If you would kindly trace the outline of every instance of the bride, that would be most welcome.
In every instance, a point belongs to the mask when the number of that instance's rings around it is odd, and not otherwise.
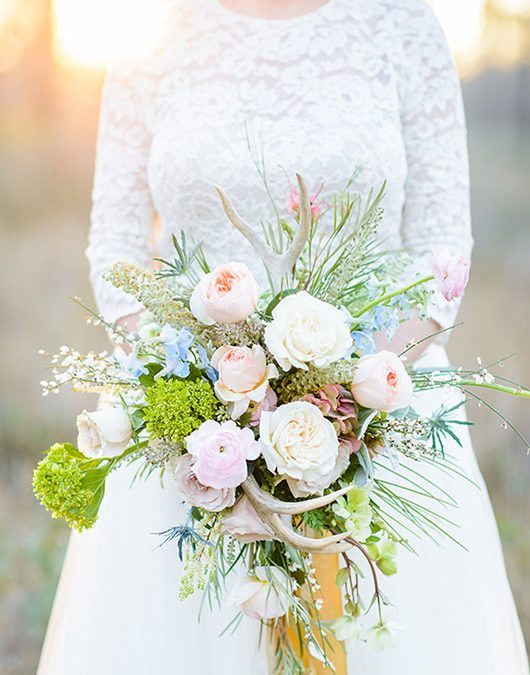
[[[317,186],[325,178],[320,200],[341,187],[357,165],[361,165],[355,187],[361,194],[388,179],[383,232],[390,247],[405,245],[421,268],[433,248],[443,245],[460,254],[470,254],[469,188],[464,116],[457,77],[443,34],[429,7],[421,0],[170,0],[163,32],[155,47],[138,59],[114,66],[109,72],[103,98],[89,251],[92,281],[100,311],[109,319],[136,324],[139,306],[101,280],[102,273],[120,258],[148,265],[154,255],[171,256],[171,234],[183,229],[195,240],[203,240],[210,261],[239,260],[256,267],[251,249],[223,216],[212,186],[217,182],[225,188],[246,220],[257,224],[268,215],[261,171],[266,165],[268,189],[281,209],[288,206],[289,177],[298,171]],[[38,671],[39,675],[207,675],[265,675],[268,671],[266,649],[259,642],[259,624],[247,618],[234,634],[219,635],[234,613],[222,608],[197,620],[199,599],[180,602],[177,597],[179,560],[173,547],[158,548],[154,533],[183,522],[184,507],[174,488],[153,478],[130,486],[132,475],[122,470],[111,477],[98,524],[89,533],[72,535]],[[477,485],[435,474],[432,480],[445,481],[459,503],[459,538],[468,549],[422,542],[417,556],[403,552],[398,576],[386,581],[385,591],[394,604],[393,619],[401,626],[395,650],[373,654],[365,644],[347,644],[347,672],[374,675],[528,675],[528,662],[504,564],[492,509],[468,437],[463,448],[454,448],[464,471]],[[410,320],[401,327],[390,347],[397,351],[413,337],[418,339],[454,323],[456,308],[432,305],[430,321]],[[447,362],[442,343],[431,343],[420,357],[425,364]],[[421,408],[426,412],[440,406],[442,394],[426,394]]]

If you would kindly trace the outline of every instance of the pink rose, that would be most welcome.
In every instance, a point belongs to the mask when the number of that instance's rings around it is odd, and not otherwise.
[[[285,615],[289,609],[291,602],[289,598],[292,593],[290,582],[285,572],[277,567],[272,566],[268,567],[255,567],[254,576],[246,575],[241,577],[237,580],[227,598],[227,604],[239,610],[249,617],[261,620],[274,619]],[[274,581],[274,585],[270,582],[270,578]],[[282,590],[278,593],[277,588]]]
[[[413,393],[413,384],[402,362],[395,353],[387,351],[382,351],[375,354],[365,356],[359,359],[351,386],[351,390],[357,402],[364,407],[384,412],[390,412],[410,405]]]
[[[246,265],[242,263],[233,262],[216,267],[212,272],[205,275],[194,290],[190,300],[190,308],[194,316],[201,322],[207,325],[220,324],[234,324],[243,321],[253,313],[257,305],[259,297],[259,289],[257,284]]]
[[[278,399],[276,394],[270,386],[264,399],[253,407],[249,424],[252,427],[257,427],[260,423],[262,412],[274,412],[277,408]]]
[[[170,465],[170,471],[180,492],[191,506],[199,507],[212,512],[219,512],[234,505],[236,493],[235,488],[218,489],[203,485],[198,479],[193,468],[196,459],[189,453],[171,460]]]
[[[243,496],[222,520],[222,530],[223,534],[228,534],[243,543],[250,543],[258,541],[274,541],[274,534],[270,528],[263,522],[254,508],[246,496]]]
[[[438,289],[447,301],[451,301],[461,296],[466,288],[469,278],[469,271],[470,267],[469,260],[462,256],[453,256],[448,249],[441,249],[433,253],[432,264],[433,274],[437,284]]]
[[[233,419],[237,419],[246,412],[251,402],[259,403],[265,399],[269,385],[269,379],[278,377],[279,373],[275,365],[267,365],[265,353],[262,347],[254,344],[253,348],[224,346],[216,350],[212,357],[212,365],[219,373],[219,378],[214,386],[217,397],[228,406]]]
[[[259,455],[259,444],[255,439],[252,430],[245,428],[240,428],[232,421],[228,421],[221,424],[212,420],[203,423],[199,429],[188,436],[186,440],[188,452],[195,457],[194,471],[198,479],[203,485],[219,489],[236,488],[247,478],[247,460],[257,459]]]

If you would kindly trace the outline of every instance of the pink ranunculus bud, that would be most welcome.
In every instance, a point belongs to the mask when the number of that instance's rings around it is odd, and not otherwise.
[[[259,297],[259,288],[254,278],[245,264],[234,262],[217,266],[212,272],[205,275],[193,291],[190,301],[190,307],[193,314],[199,321],[207,325],[220,324],[236,324],[248,318],[255,311]]]
[[[203,485],[219,489],[233,488],[238,486],[247,478],[247,460],[256,460],[260,453],[258,444],[251,429],[238,427],[232,420],[222,423],[210,420],[203,423],[199,429],[188,436],[186,440],[188,452],[195,457],[195,463],[193,469],[198,479]]]
[[[269,388],[269,380],[279,376],[277,368],[272,364],[267,365],[265,353],[262,347],[255,344],[252,348],[244,346],[240,347],[224,346],[216,350],[212,357],[212,365],[219,373],[219,378],[215,384],[215,392],[220,401],[228,406],[233,419],[237,419],[247,411],[251,402],[260,403],[265,399]]]
[[[222,520],[222,532],[231,536],[243,543],[250,543],[258,541],[274,541],[274,533],[261,519],[256,511],[246,496],[243,496]]]
[[[356,401],[364,407],[384,412],[390,412],[409,406],[412,400],[413,390],[412,381],[399,357],[394,352],[382,351],[375,354],[364,356],[360,359],[355,370],[351,390]]]
[[[433,252],[432,263],[432,269],[438,289],[447,301],[451,301],[461,296],[466,288],[469,278],[469,271],[470,267],[469,260],[463,256],[455,256],[451,254],[449,250],[444,248]]]

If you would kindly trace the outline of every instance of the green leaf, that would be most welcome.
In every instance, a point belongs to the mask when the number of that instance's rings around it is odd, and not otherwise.
[[[336,576],[335,582],[336,586],[340,588],[341,587],[346,584],[349,578],[349,571],[347,567],[343,568],[340,568],[337,573]]]
[[[265,316],[271,316],[272,312],[275,308],[284,298],[299,292],[299,289],[288,289],[280,292],[273,298],[267,307],[264,312]]]

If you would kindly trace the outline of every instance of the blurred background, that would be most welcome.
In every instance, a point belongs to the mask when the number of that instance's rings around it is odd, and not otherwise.
[[[158,0],[0,0],[0,376],[0,674],[29,675],[35,670],[68,536],[66,526],[51,521],[31,495],[31,471],[39,456],[54,440],[74,440],[73,419],[82,408],[94,402],[69,393],[42,400],[38,382],[46,377],[38,348],[53,351],[64,342],[82,351],[105,346],[105,336],[84,324],[82,311],[67,297],[76,294],[92,302],[84,253],[88,224],[99,98],[104,68],[108,59],[137,48],[156,26]],[[472,280],[460,317],[466,324],[454,332],[449,350],[462,364],[474,364],[478,355],[485,362],[517,353],[505,366],[505,373],[530,384],[530,99],[530,0],[443,0],[433,2],[461,69],[469,126],[476,245]],[[477,453],[491,493],[504,544],[508,568],[526,636],[530,643],[530,522],[530,458],[524,445],[484,409],[470,404],[469,415],[481,425],[473,432]],[[528,438],[530,434],[530,410],[517,400],[496,400],[494,395],[487,400],[500,407]]]

